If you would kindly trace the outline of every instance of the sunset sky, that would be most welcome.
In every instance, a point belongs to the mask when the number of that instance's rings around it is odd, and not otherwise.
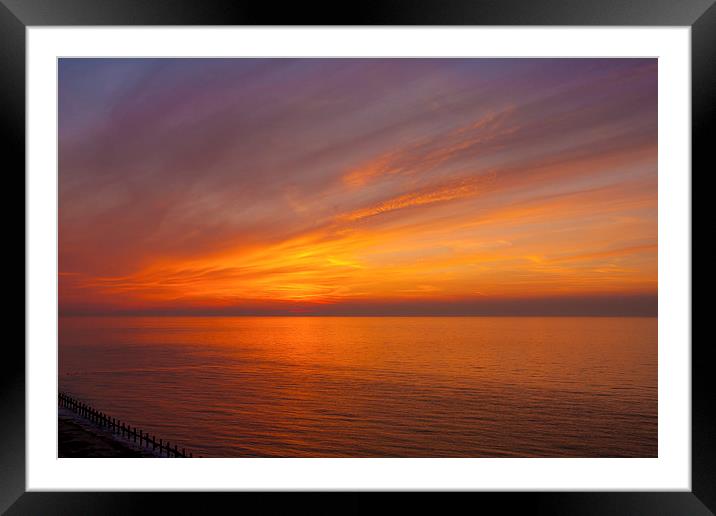
[[[61,59],[59,66],[59,307],[62,314],[196,314],[463,315],[467,314],[602,315],[656,315],[657,277],[657,60],[646,59]]]

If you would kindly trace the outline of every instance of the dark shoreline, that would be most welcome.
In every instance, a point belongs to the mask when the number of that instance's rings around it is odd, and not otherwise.
[[[127,458],[158,457],[150,451],[142,449],[129,442],[125,442],[103,429],[86,420],[80,418],[66,409],[60,408],[58,414],[58,458],[106,458],[123,457]]]
[[[58,457],[169,457],[180,458],[193,457],[193,453],[187,451],[183,446],[180,450],[177,444],[172,448],[169,442],[161,439],[112,417],[64,393],[60,392],[58,396]]]

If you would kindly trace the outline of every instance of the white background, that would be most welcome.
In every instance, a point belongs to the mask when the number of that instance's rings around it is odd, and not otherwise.
[[[583,490],[690,490],[690,263],[690,28],[667,28],[407,28],[59,28],[28,28],[27,37],[27,257],[27,490],[114,490],[341,489]],[[659,457],[650,459],[248,459],[57,459],[57,57],[88,57],[133,56],[307,56],[544,57],[659,57],[659,178],[659,296],[658,417]]]

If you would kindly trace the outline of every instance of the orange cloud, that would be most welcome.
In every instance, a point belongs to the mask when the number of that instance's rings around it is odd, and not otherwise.
[[[354,187],[363,186],[384,176],[415,174],[432,170],[448,161],[455,161],[466,155],[470,151],[474,152],[482,146],[495,142],[516,132],[519,128],[508,123],[515,110],[513,105],[499,112],[490,112],[472,123],[447,131],[440,135],[418,141],[399,149],[388,152],[357,168],[352,169],[343,175],[343,182]]]
[[[356,221],[407,208],[461,199],[474,196],[495,179],[494,173],[481,177],[468,178],[425,188],[419,191],[405,194],[341,216],[338,220]]]

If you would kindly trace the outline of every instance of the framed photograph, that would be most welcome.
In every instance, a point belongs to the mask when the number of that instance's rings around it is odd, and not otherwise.
[[[604,5],[585,1],[395,2],[363,6],[354,14],[310,4],[279,10],[253,3],[179,1],[174,3],[1,1],[2,110],[8,125],[7,153],[25,173],[25,345],[9,347],[0,410],[6,421],[0,447],[0,510],[12,514],[120,514],[205,511],[216,497],[240,504],[252,498],[275,510],[362,512],[386,503],[375,492],[461,492],[500,503],[505,509],[551,514],[712,514],[715,509],[713,387],[704,343],[691,338],[692,170],[713,162],[706,135],[714,110],[716,8],[711,0],[680,2],[619,1]],[[420,506],[445,510],[447,499],[420,495]]]

